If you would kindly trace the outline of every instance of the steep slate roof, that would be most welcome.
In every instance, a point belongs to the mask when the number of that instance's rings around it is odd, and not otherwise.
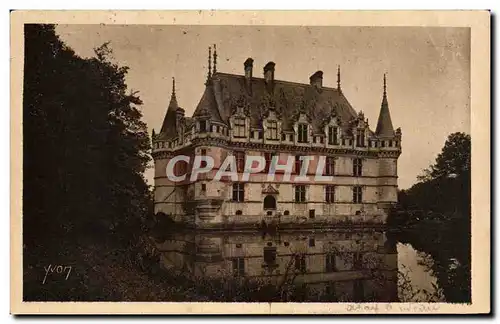
[[[346,127],[352,119],[357,118],[357,114],[339,89],[323,87],[319,89],[309,84],[305,84],[274,80],[272,90],[263,78],[251,77],[251,92],[248,88],[246,78],[242,75],[227,74],[219,72],[213,75],[195,111],[193,116],[199,116],[204,114],[204,110],[209,111],[212,120],[227,122],[237,106],[247,106],[251,127],[261,127],[260,123],[263,117],[270,109],[274,109],[282,121],[284,130],[292,130],[293,123],[299,112],[305,112],[310,119],[315,133],[324,133],[323,126],[331,116],[336,115]]]
[[[177,135],[176,130],[176,111],[179,107],[177,101],[175,91],[175,79],[173,79],[172,93],[169,105],[161,128],[160,133],[167,138],[174,137]]]
[[[375,134],[380,137],[390,137],[394,136],[394,131],[389,109],[388,104],[386,89],[386,77],[384,73],[384,86],[383,97],[380,111]]]
[[[223,122],[219,111],[217,102],[215,97],[214,90],[212,85],[207,83],[207,85],[200,101],[197,106],[194,113],[193,112],[193,117],[206,116],[210,116],[210,119],[219,122]]]

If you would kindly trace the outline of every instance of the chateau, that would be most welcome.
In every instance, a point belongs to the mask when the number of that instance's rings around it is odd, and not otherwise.
[[[264,65],[262,78],[254,76],[254,61],[250,57],[245,61],[242,75],[228,74],[217,71],[217,54],[214,49],[213,62],[210,51],[208,73],[204,92],[191,118],[185,115],[185,110],[178,105],[174,81],[169,105],[159,134],[153,130],[152,144],[155,167],[155,214],[170,216],[174,221],[198,228],[217,228],[248,227],[263,223],[279,223],[282,227],[307,226],[384,224],[387,216],[387,209],[397,201],[397,161],[401,151],[401,129],[394,130],[390,115],[384,74],[382,100],[376,130],[372,131],[364,114],[353,109],[341,88],[340,67],[337,72],[337,88],[323,87],[323,71],[317,71],[309,77],[309,83],[295,83],[276,79],[276,65],[273,61]],[[245,157],[259,155],[265,157],[266,165],[262,173],[253,175],[248,181],[233,181],[225,178],[213,182],[214,175],[228,155],[234,155],[239,173],[243,171]],[[177,162],[173,171],[178,175],[187,174],[186,180],[174,183],[166,176],[168,161],[178,155],[211,157],[214,161],[214,168],[191,182],[192,163]],[[325,156],[324,174],[334,178],[331,182],[302,181],[297,175],[301,169],[303,156]],[[285,162],[291,155],[295,161],[291,181],[283,181],[279,174],[270,181],[266,174],[273,156]],[[310,162],[307,174],[315,174],[318,158]]]

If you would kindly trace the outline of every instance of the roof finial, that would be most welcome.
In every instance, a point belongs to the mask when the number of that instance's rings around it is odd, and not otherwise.
[[[217,55],[216,48],[216,44],[214,44],[214,48],[213,61],[214,59],[213,73],[214,75],[217,71],[216,67],[217,61]]]
[[[209,51],[208,64],[208,71],[207,82],[211,77],[211,47],[209,47]]]
[[[172,85],[173,83],[172,88],[172,97],[174,98],[176,97],[175,88],[175,77],[172,77]]]
[[[383,87],[383,96],[386,97],[386,73],[384,73],[383,80],[383,84],[384,82]]]
[[[341,91],[341,87],[340,83],[341,85],[340,76],[340,65],[338,65],[337,78],[337,87],[338,91]]]

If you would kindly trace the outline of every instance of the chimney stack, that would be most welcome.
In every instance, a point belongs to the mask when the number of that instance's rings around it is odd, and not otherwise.
[[[253,59],[248,57],[244,63],[245,78],[245,82],[249,93],[251,93],[251,87],[253,71]]]
[[[252,77],[253,63],[253,59],[248,57],[244,63],[245,77],[247,79],[251,79]]]
[[[311,75],[310,78],[310,84],[311,86],[315,86],[317,89],[321,89],[322,87],[323,76],[323,72],[322,71],[318,71]]]
[[[265,80],[268,85],[272,85],[274,81],[275,63],[273,62],[269,62],[265,65],[264,70],[264,76]]]

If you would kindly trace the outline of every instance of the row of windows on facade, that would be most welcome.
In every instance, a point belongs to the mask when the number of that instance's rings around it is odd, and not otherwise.
[[[263,130],[254,130],[253,134],[247,134],[246,123],[244,118],[234,118],[234,127],[233,136],[236,138],[245,138],[249,135],[253,138],[259,139],[263,138]],[[297,125],[297,143],[309,143],[309,125],[307,124],[301,123]],[[278,121],[267,121],[266,134],[266,140],[279,140],[278,127]],[[328,126],[328,145],[340,145],[339,127],[333,126]],[[365,129],[356,129],[356,146],[361,147],[365,146]],[[288,133],[281,133],[281,141],[286,141],[288,136],[288,140],[294,142],[294,133],[286,134]],[[312,136],[313,143],[324,143],[324,136]],[[352,145],[352,140],[345,141],[347,140],[342,137],[342,145]],[[376,147],[376,141],[370,141],[370,146]]]
[[[233,183],[232,194],[232,200],[236,202],[245,202],[245,188],[244,183],[238,183]],[[306,202],[306,185],[295,185],[294,188],[295,193],[295,197],[294,201],[298,203]],[[326,185],[324,189],[325,195],[325,202],[330,203],[335,203],[335,191],[336,187],[332,185]],[[352,203],[361,203],[363,200],[363,191],[361,186],[352,186]],[[273,195],[269,195],[264,198],[264,209],[276,209],[276,200]]]
[[[248,133],[246,128],[245,119],[240,118],[236,118],[234,122],[233,138],[245,138],[249,137],[255,139],[263,139],[263,130],[253,130]],[[327,140],[328,145],[353,145],[353,140],[339,137],[339,127],[333,126],[329,126]],[[266,135],[266,140],[279,140],[278,125],[276,121],[268,121]],[[368,147],[398,147],[399,142],[395,140],[368,140]],[[309,143],[308,128],[308,124],[299,124],[297,131],[297,143]],[[365,147],[365,129],[359,129],[356,131],[355,142],[357,147]],[[217,125],[211,125],[211,131],[229,136],[227,128]],[[280,140],[294,142],[295,138],[295,134],[282,132]],[[324,144],[324,136],[312,136],[312,143]],[[207,121],[200,121],[200,133],[206,133],[208,130]],[[180,142],[177,141],[167,143],[168,148],[176,147]],[[165,148],[165,142],[157,142],[155,148]]]
[[[324,176],[331,176],[335,175],[335,157],[326,157],[325,162],[323,173]],[[234,152],[235,160],[236,162],[237,172],[243,172],[245,164],[245,152]],[[178,161],[174,166],[174,175],[181,176],[187,173],[188,169],[188,164],[183,161]],[[363,163],[362,159],[358,158],[354,158],[353,161],[352,176],[362,176]],[[279,154],[266,152],[264,153],[265,165],[263,172],[268,173],[273,159],[273,158]],[[302,168],[303,161],[301,160],[301,156],[295,156],[295,160],[293,172],[296,174],[299,174]],[[206,161],[201,161],[200,167],[205,167]],[[206,150],[202,148],[201,155],[206,155]],[[190,161],[194,161],[191,158]]]
[[[277,255],[277,251],[276,247],[264,247],[264,262],[263,267],[276,266]],[[246,274],[245,267],[245,259],[242,257],[232,258],[232,268],[234,276],[243,276]],[[338,271],[336,264],[336,255],[332,253],[327,253],[325,256],[325,272],[334,272]],[[294,264],[295,270],[302,272],[307,272],[306,255],[302,254],[296,254],[294,257]],[[362,270],[363,268],[361,252],[353,252],[353,264],[351,270]],[[314,239],[309,239],[309,246],[315,247]]]

